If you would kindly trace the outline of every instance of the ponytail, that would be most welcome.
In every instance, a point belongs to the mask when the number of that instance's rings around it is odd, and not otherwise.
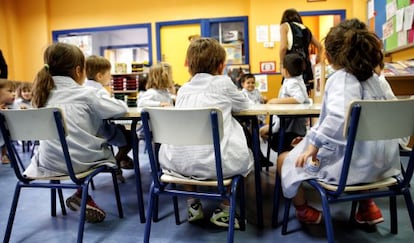
[[[34,81],[32,92],[32,103],[33,107],[38,108],[44,107],[46,103],[49,96],[50,92],[55,86],[54,82],[46,64],[44,68],[43,68],[38,72],[36,77]]]

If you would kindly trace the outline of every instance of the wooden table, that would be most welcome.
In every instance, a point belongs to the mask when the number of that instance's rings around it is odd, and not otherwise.
[[[263,229],[263,208],[262,199],[261,178],[260,174],[261,170],[261,166],[259,157],[260,145],[259,125],[258,122],[257,115],[277,115],[282,118],[288,117],[309,116],[318,116],[320,112],[321,106],[320,104],[257,104],[249,106],[249,109],[244,110],[232,114],[236,117],[250,120],[252,124],[253,153],[255,162],[254,165],[255,181],[257,216],[258,227]],[[131,131],[135,131],[137,123],[140,119],[142,108],[133,107],[135,108],[129,108],[127,113],[124,115],[123,119],[132,120]],[[135,133],[133,140],[134,160],[138,162],[138,140]],[[137,188],[140,182],[140,178],[137,182]],[[140,173],[139,168],[134,171]],[[139,162],[135,163],[139,166]]]

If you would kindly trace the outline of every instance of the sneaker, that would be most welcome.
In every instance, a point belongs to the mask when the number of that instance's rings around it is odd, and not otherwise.
[[[2,155],[2,159],[1,157],[2,161],[2,164],[9,164],[10,162],[10,160],[7,154]]]
[[[360,207],[355,215],[355,221],[360,224],[364,224],[373,225],[384,222],[384,219],[380,210],[376,205],[374,202],[370,202],[367,206],[367,210],[362,211]]]
[[[191,204],[188,208],[188,222],[192,222],[200,220],[204,218],[204,215],[202,205],[200,201],[198,201],[196,202]]]
[[[102,222],[105,218],[106,214],[103,210],[98,207],[92,198],[88,195],[87,199],[86,208],[85,218],[86,222],[93,223],[97,223]],[[76,192],[75,194],[66,199],[66,203],[67,207],[73,211],[77,211],[80,209],[81,201],[81,197],[79,197]]]
[[[322,217],[322,213],[311,206],[305,205],[303,209],[300,210],[296,209],[296,216],[299,221],[303,223],[310,224],[319,224],[321,221]]]
[[[225,211],[219,207],[214,210],[213,214],[210,219],[210,222],[220,227],[227,227],[228,229],[229,224],[230,216],[228,211]],[[235,218],[234,229],[240,229],[240,226],[237,217]]]

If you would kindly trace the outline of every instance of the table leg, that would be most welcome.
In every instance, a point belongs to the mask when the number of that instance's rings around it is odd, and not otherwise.
[[[264,227],[263,218],[263,202],[262,198],[261,177],[261,167],[259,155],[260,148],[259,131],[259,125],[258,120],[256,116],[252,117],[251,116],[252,134],[252,147],[254,158],[254,166],[255,180],[256,200],[257,220],[257,224],[259,228],[263,228]]]

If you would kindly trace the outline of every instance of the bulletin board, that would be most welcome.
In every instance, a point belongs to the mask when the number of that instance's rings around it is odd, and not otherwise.
[[[413,22],[414,0],[368,0],[368,26],[375,31],[378,36],[384,41],[384,49],[386,52],[412,45],[414,44],[414,28]]]

